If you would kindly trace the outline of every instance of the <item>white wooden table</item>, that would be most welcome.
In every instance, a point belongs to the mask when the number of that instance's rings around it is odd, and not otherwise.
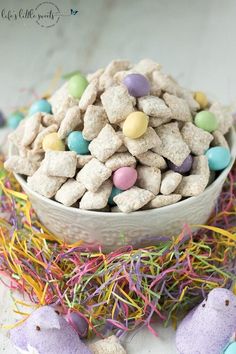
[[[57,68],[67,72],[79,69],[86,72],[105,65],[114,58],[126,58],[136,61],[144,57],[150,57],[163,64],[166,71],[171,73],[184,85],[192,89],[202,89],[226,104],[236,100],[236,23],[235,19],[236,5],[235,0],[181,0],[175,1],[155,0],[90,0],[72,1],[54,0],[62,14],[68,14],[71,8],[78,11],[78,15],[61,17],[56,25],[50,28],[42,28],[32,20],[22,20],[10,21],[0,18],[0,41],[1,45],[0,66],[0,107],[6,112],[10,112],[17,106],[27,104],[32,100],[32,89],[39,94],[44,92]],[[173,330],[159,328],[159,338],[155,338],[145,330],[126,339],[128,354],[138,353],[143,354],[175,354]],[[8,290],[0,284],[0,325],[13,322],[12,303]],[[35,8],[42,0],[0,0],[0,15],[3,8],[15,10],[22,8]],[[10,344],[5,331],[0,330],[0,353],[14,354],[14,350]]]

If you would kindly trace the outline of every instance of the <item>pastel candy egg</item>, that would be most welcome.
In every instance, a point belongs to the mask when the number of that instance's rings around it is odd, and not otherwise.
[[[29,115],[32,115],[38,112],[52,113],[51,112],[51,104],[45,99],[41,99],[39,100],[38,100],[32,104],[29,110]]]
[[[222,170],[228,166],[231,160],[230,152],[228,148],[218,146],[217,147],[213,147],[208,149],[205,154],[206,155],[208,159],[208,163],[210,170],[217,171]]]
[[[137,111],[129,114],[125,121],[123,125],[123,134],[127,137],[133,139],[139,138],[140,137],[146,132],[148,125],[149,120],[148,116],[145,113]]]
[[[197,113],[194,119],[194,122],[196,126],[206,131],[211,132],[215,131],[216,130],[218,126],[218,122],[216,117],[212,112],[206,111],[202,111],[198,113]]]
[[[183,174],[189,172],[191,169],[193,161],[192,155],[188,155],[187,157],[180,166],[175,165],[175,164],[170,161],[167,162],[169,169],[171,169],[173,171]]]
[[[56,151],[64,151],[65,149],[65,145],[63,141],[59,138],[57,133],[51,133],[47,135],[46,135],[43,140],[42,144],[44,152],[45,151],[51,151],[49,150]]]
[[[72,326],[79,335],[81,338],[85,338],[87,336],[88,332],[88,324],[86,320],[78,313],[74,312],[70,312],[72,313],[68,313],[66,317],[67,320]]]
[[[68,84],[68,88],[70,95],[74,97],[79,99],[82,95],[88,84],[87,78],[78,73],[70,78]]]
[[[123,83],[127,88],[130,95],[134,97],[140,97],[144,96],[149,95],[150,91],[150,84],[146,77],[140,74],[133,73],[128,75],[124,78]]]
[[[24,117],[23,113],[19,112],[15,112],[11,114],[8,118],[7,123],[8,127],[13,128],[11,129],[16,129],[21,121],[22,121]]]
[[[137,179],[137,171],[132,167],[121,167],[114,172],[113,177],[113,183],[115,187],[122,190],[126,190],[132,187],[135,183]]]
[[[114,197],[122,192],[122,190],[113,186],[111,193],[108,200],[108,204],[112,206],[116,205],[116,204],[113,199]]]
[[[84,138],[81,131],[74,131],[70,133],[68,137],[67,143],[69,150],[74,151],[78,154],[85,155],[91,154],[90,153],[88,148],[90,142],[84,139]]]
[[[231,342],[233,343],[229,344],[229,346],[225,349],[223,353],[226,354],[236,354],[236,342]]]
[[[208,101],[207,97],[204,93],[200,91],[196,91],[194,94],[194,98],[198,103],[199,104],[201,109],[205,109],[208,105]]]

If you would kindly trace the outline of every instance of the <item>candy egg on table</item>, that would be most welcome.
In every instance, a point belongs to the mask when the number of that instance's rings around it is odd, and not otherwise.
[[[212,132],[216,130],[218,127],[218,122],[216,117],[212,112],[206,111],[200,111],[202,112],[197,113],[194,119],[194,122],[196,126],[208,132]]]
[[[231,342],[233,343],[230,343],[224,351],[223,354],[236,354],[236,342]]]
[[[136,139],[140,137],[146,132],[148,125],[149,120],[148,116],[145,113],[137,111],[129,114],[124,122],[123,127],[123,134],[127,137],[132,139]]]
[[[207,97],[204,93],[200,91],[196,91],[194,94],[194,98],[198,103],[199,104],[201,109],[205,109],[208,105],[208,101]]]
[[[113,177],[113,183],[115,187],[122,190],[126,190],[132,187],[135,183],[137,179],[137,172],[135,168],[131,167],[121,167],[114,172]]]
[[[47,135],[46,135],[43,140],[42,144],[44,152],[45,151],[51,151],[49,150],[58,151],[64,151],[65,149],[65,145],[63,141],[59,138],[57,133],[51,133]]]
[[[180,166],[175,165],[175,164],[170,161],[167,162],[169,169],[170,169],[175,172],[177,172],[181,174],[189,172],[191,169],[193,161],[192,155],[188,155],[187,157]]]
[[[122,190],[113,186],[111,193],[108,200],[108,204],[112,206],[115,206],[116,204],[113,199],[116,196],[122,192]]]
[[[35,101],[31,106],[29,110],[29,115],[32,115],[38,112],[51,113],[51,104],[45,99],[42,99]]]
[[[88,331],[88,324],[87,322],[79,313],[75,312],[71,312],[67,314],[66,318],[68,322],[69,322],[79,335],[82,339],[83,338],[87,337]]]
[[[74,131],[70,133],[68,137],[67,144],[70,151],[74,151],[78,154],[82,155],[86,155],[90,154],[88,147],[90,142],[84,138],[81,131]]]
[[[21,121],[24,119],[24,116],[22,112],[17,111],[10,114],[10,115],[7,120],[7,124],[9,128],[16,129]]]
[[[222,170],[228,166],[231,160],[231,157],[229,149],[219,146],[215,146],[217,147],[212,147],[207,150],[205,154],[207,157],[210,170],[217,171],[218,171]]]
[[[128,75],[124,78],[123,83],[127,88],[130,95],[134,97],[140,97],[149,95],[150,91],[150,84],[147,78],[143,75],[137,73],[133,73]]]
[[[79,99],[82,95],[88,84],[86,77],[81,74],[78,73],[70,78],[68,84],[68,90],[70,95],[74,97]]]

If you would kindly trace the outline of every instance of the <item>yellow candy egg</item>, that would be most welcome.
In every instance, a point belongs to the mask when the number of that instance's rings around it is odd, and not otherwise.
[[[199,104],[201,109],[205,109],[208,105],[208,101],[207,97],[204,93],[200,91],[196,91],[194,94],[194,98]]]
[[[49,133],[51,134],[46,135],[43,140],[42,144],[44,152],[45,151],[53,150],[56,151],[64,151],[65,149],[65,145],[63,141],[59,138],[57,133]]]
[[[123,134],[127,137],[133,139],[139,138],[140,137],[146,132],[148,125],[149,118],[146,114],[142,112],[137,111],[129,114],[125,121],[123,125]]]

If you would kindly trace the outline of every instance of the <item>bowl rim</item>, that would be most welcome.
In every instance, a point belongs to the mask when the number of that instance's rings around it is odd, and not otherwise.
[[[133,215],[134,216],[140,216],[146,213],[153,214],[151,213],[164,212],[173,209],[177,207],[183,207],[195,200],[202,197],[205,193],[209,192],[210,193],[212,189],[214,189],[216,184],[218,184],[223,180],[224,180],[230,171],[235,161],[236,155],[236,136],[235,129],[231,126],[230,133],[232,137],[231,150],[230,148],[231,156],[231,162],[220,174],[202,193],[197,196],[189,197],[176,203],[159,208],[155,208],[147,210],[139,210],[129,213],[117,212],[113,213],[104,211],[105,212],[90,210],[84,210],[70,206],[66,206],[54,200],[45,197],[34,191],[30,188],[25,180],[21,175],[14,173],[15,178],[20,184],[24,190],[28,190],[30,194],[44,202],[54,207],[56,207],[66,212],[70,212],[77,213],[83,215],[89,215],[99,217],[103,217],[103,216],[111,218],[117,217],[121,218]],[[11,146],[8,154],[11,156],[12,148]],[[27,196],[29,194],[26,192]]]

